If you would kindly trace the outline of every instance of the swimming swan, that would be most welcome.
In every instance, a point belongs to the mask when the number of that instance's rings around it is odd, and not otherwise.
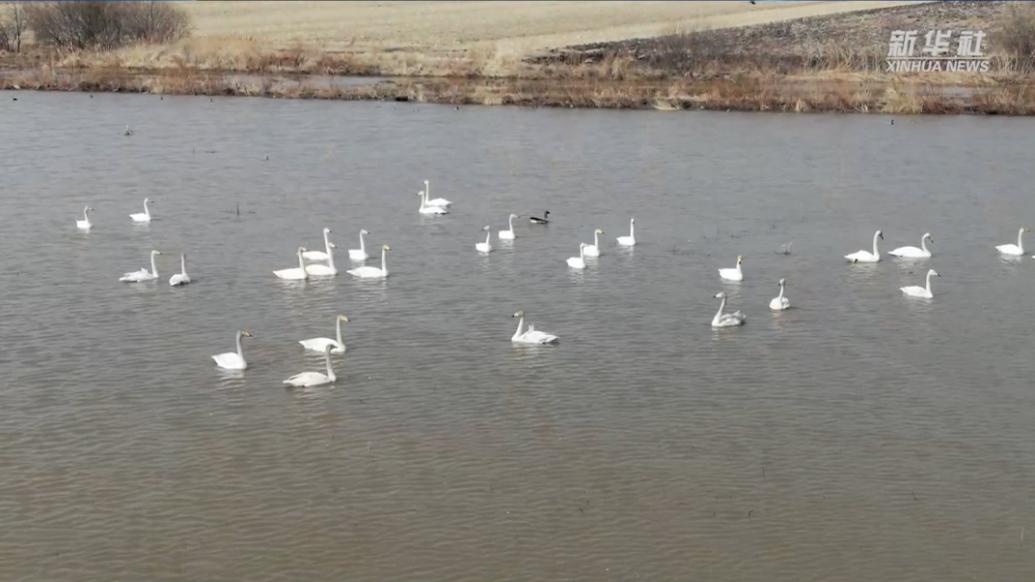
[[[580,242],[580,251],[578,257],[569,257],[566,262],[569,267],[574,269],[581,270],[586,268],[586,264],[584,259],[585,255],[583,255],[588,244]]]
[[[331,347],[331,353],[339,354],[344,353],[347,349],[343,341],[342,332],[342,322],[349,322],[348,317],[343,314],[339,314],[336,319],[336,339],[321,337],[307,339],[298,341],[306,351],[323,352],[328,346]]]
[[[1031,230],[1025,227],[1019,230],[1017,244],[1005,244],[996,246],[996,249],[1002,254],[1010,256],[1019,256],[1024,254],[1025,252],[1023,244],[1023,234]]]
[[[529,219],[530,223],[537,224],[545,225],[549,223],[549,219],[550,211],[546,210],[543,215],[543,217],[530,216]]]
[[[451,201],[443,198],[438,198],[427,200],[430,195],[430,184],[429,180],[425,179],[424,181],[425,189],[425,204],[433,206],[449,207],[451,205]]]
[[[382,245],[381,262],[381,268],[369,266],[364,266],[346,271],[349,274],[359,278],[385,278],[389,275],[386,265],[386,254],[391,248],[387,245],[387,244]]]
[[[142,268],[137,271],[124,273],[119,279],[120,282],[125,282],[132,283],[156,280],[158,278],[158,274],[156,266],[156,256],[162,254],[157,250],[152,250],[150,254],[151,268],[151,272],[148,272],[146,268]]]
[[[350,260],[360,262],[366,260],[369,256],[365,249],[365,243],[364,236],[370,233],[364,229],[361,229],[359,234],[360,244],[360,249],[349,249],[349,256]]]
[[[882,231],[878,230],[874,233],[873,240],[873,253],[864,250],[860,250],[852,254],[845,255],[845,259],[854,263],[873,263],[881,261],[878,246],[878,239],[884,239]]]
[[[599,257],[601,253],[599,245],[599,235],[605,232],[601,229],[598,228],[594,230],[594,244],[592,245],[586,244],[584,250],[584,256],[589,257]]]
[[[630,230],[628,236],[620,236],[616,239],[619,246],[631,247],[636,245],[635,233],[634,232],[635,218],[630,218]]]
[[[311,276],[335,276],[338,272],[335,265],[333,250],[337,247],[332,241],[327,248],[328,253],[327,264],[310,264],[305,266],[306,273]]]
[[[781,278],[779,281],[779,295],[771,300],[769,306],[772,311],[779,311],[789,309],[791,306],[789,299],[785,295],[785,279]]]
[[[714,296],[721,300],[718,310],[711,323],[712,328],[734,327],[745,324],[746,316],[738,310],[733,313],[723,313],[727,300],[725,292],[720,292]]]
[[[508,230],[502,230],[498,231],[498,238],[501,240],[514,240],[516,237],[514,230],[513,223],[514,219],[519,216],[513,213],[509,215],[508,220],[509,227]]]
[[[930,258],[932,254],[926,245],[927,240],[933,243],[933,236],[929,233],[923,233],[921,240],[921,247],[907,246],[897,248],[890,251],[889,255],[901,258]]]
[[[303,254],[307,249],[304,247],[298,247],[296,252],[299,266],[295,268],[291,268],[273,271],[273,274],[278,278],[285,280],[308,280],[308,273],[304,265]]]
[[[743,274],[741,269],[741,265],[743,261],[743,257],[738,254],[735,268],[722,268],[718,269],[719,274],[721,279],[725,280],[738,282],[743,280]]]
[[[442,215],[450,213],[445,207],[440,206],[428,205],[426,202],[426,192],[422,190],[418,192],[418,196],[421,198],[419,210],[419,213],[425,215]]]
[[[150,205],[155,203],[148,198],[145,198],[143,203],[144,207],[144,213],[134,213],[129,215],[132,221],[138,223],[151,223],[152,217],[149,208]]]
[[[88,213],[94,210],[92,207],[86,206],[83,212],[83,220],[76,220],[76,226],[79,230],[87,232],[91,230],[92,224],[89,218]]]
[[[181,272],[175,274],[170,277],[169,282],[170,286],[183,286],[191,283],[191,277],[187,274],[185,264],[185,254],[181,253]]]
[[[490,226],[486,225],[481,229],[486,232],[486,238],[484,242],[477,242],[475,246],[476,251],[481,253],[486,254],[490,253],[493,249],[491,242],[491,237]]]
[[[326,261],[330,252],[329,250],[321,251],[310,251],[308,250],[302,254],[304,259],[311,261]],[[329,235],[332,231],[328,228],[324,227],[323,230],[323,236],[325,245],[325,249],[329,249],[330,244]]]
[[[331,351],[334,347],[328,344],[324,350],[325,358],[326,374],[315,372],[305,372],[297,374],[283,381],[284,384],[294,387],[314,387],[334,383],[336,379],[331,363]]]
[[[243,356],[242,345],[242,336],[253,337],[249,331],[245,330],[239,330],[236,335],[236,342],[237,352],[227,352],[210,356],[215,362],[217,367],[229,370],[243,370],[247,368],[247,363]]]
[[[914,286],[909,286],[900,288],[905,296],[928,299],[933,299],[933,294],[931,290],[931,276],[940,276],[934,269],[930,269],[926,276],[926,287]]]
[[[524,313],[522,309],[513,314],[512,318],[519,318],[518,327],[511,339],[512,343],[531,345],[535,345],[554,344],[559,342],[559,337],[555,335],[536,330],[530,323],[528,330],[523,330],[524,324]]]

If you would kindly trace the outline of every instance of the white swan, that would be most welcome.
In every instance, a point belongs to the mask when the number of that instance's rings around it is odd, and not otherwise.
[[[501,240],[514,240],[516,237],[514,230],[513,223],[514,219],[519,217],[518,215],[511,213],[508,218],[508,223],[509,227],[508,230],[502,230],[498,231],[498,238]]]
[[[901,258],[930,258],[932,254],[926,245],[927,241],[933,242],[933,236],[929,233],[923,233],[921,240],[921,247],[907,246],[897,248],[889,251],[889,255]]]
[[[151,272],[148,272],[146,268],[142,268],[137,271],[124,273],[119,279],[120,282],[126,282],[130,283],[156,280],[158,278],[158,274],[156,264],[156,256],[162,254],[157,250],[152,250],[150,254],[151,268]]]
[[[424,181],[425,189],[425,204],[435,206],[448,207],[451,205],[451,201],[443,198],[438,198],[427,200],[430,195],[430,184],[429,180],[425,179]]]
[[[574,269],[581,270],[586,268],[585,257],[585,250],[588,244],[580,242],[580,249],[578,257],[569,257],[566,262],[569,267]]]
[[[491,238],[490,225],[485,225],[482,230],[486,232],[486,238],[484,242],[477,242],[475,246],[476,251],[485,254],[492,252],[493,248],[491,244]]]
[[[512,318],[519,318],[518,327],[511,339],[512,343],[534,345],[554,344],[559,342],[559,337],[555,335],[536,330],[530,323],[528,330],[523,330],[524,324],[524,312],[520,310],[513,314]]]
[[[298,267],[272,271],[277,278],[285,280],[308,280],[308,273],[304,265],[303,254],[306,250],[305,247],[298,247],[296,252],[299,265]]]
[[[323,235],[325,246],[325,251],[316,251],[308,250],[302,254],[304,259],[311,261],[326,261],[330,253],[329,248],[331,244],[329,240],[329,235],[332,231],[328,228],[324,227],[323,230]]]
[[[342,330],[342,322],[349,322],[348,317],[343,314],[339,314],[336,319],[336,339],[323,337],[311,338],[299,341],[306,351],[323,352],[328,346],[331,347],[331,353],[339,354],[344,353],[347,349],[343,341]]]
[[[243,370],[247,368],[247,363],[243,355],[242,344],[242,336],[252,337],[252,333],[246,330],[239,330],[236,335],[236,342],[237,352],[227,352],[210,356],[215,362],[217,367],[229,370]]]
[[[311,276],[335,276],[338,272],[335,265],[333,250],[337,246],[333,243],[328,243],[327,252],[328,250],[327,264],[310,264],[305,266],[306,273]]]
[[[880,255],[878,247],[878,239],[884,239],[883,234],[881,230],[877,230],[873,236],[873,249],[872,253],[865,250],[860,250],[852,254],[845,255],[845,259],[854,263],[874,263],[880,261]]]
[[[381,260],[381,268],[369,266],[364,266],[348,270],[347,273],[359,278],[386,278],[388,274],[386,263],[386,254],[391,248],[387,245],[387,244],[382,245]]]
[[[1012,256],[1019,256],[1024,254],[1025,252],[1023,244],[1023,234],[1031,230],[1023,226],[1018,233],[1018,240],[1016,245],[1010,244],[999,245],[995,247],[1001,254]]]
[[[719,292],[714,297],[721,300],[718,310],[711,323],[712,328],[734,327],[744,324],[746,316],[738,310],[733,313],[724,313],[724,309],[727,301],[725,292]]]
[[[598,257],[601,255],[599,243],[599,235],[605,232],[601,229],[598,228],[594,230],[594,244],[590,245],[586,243],[584,250],[584,256],[593,258]]]
[[[191,283],[191,279],[186,271],[185,254],[181,253],[181,272],[175,274],[170,277],[169,282],[170,286],[183,286]]]
[[[931,288],[931,276],[940,276],[934,269],[930,269],[926,276],[926,287],[916,286],[909,286],[900,288],[903,294],[907,296],[928,299],[933,299],[933,294]]]
[[[144,207],[144,213],[134,213],[129,215],[132,221],[138,223],[151,223],[152,217],[149,208],[150,205],[155,203],[148,198],[145,198],[143,203]]]
[[[76,220],[76,225],[77,229],[87,232],[91,230],[92,226],[88,213],[94,210],[92,207],[86,206],[83,212],[83,220]]]
[[[426,194],[423,190],[418,192],[418,196],[421,198],[420,202],[419,213],[425,215],[443,215],[449,212],[445,207],[430,205],[426,204]]]
[[[742,256],[738,254],[735,268],[722,268],[718,269],[719,274],[721,279],[725,280],[738,282],[743,281],[743,275],[741,267],[743,260]]]
[[[616,239],[619,246],[630,247],[636,245],[636,242],[634,230],[635,222],[635,218],[630,218],[630,230],[628,236],[620,236]]]
[[[334,383],[336,379],[331,363],[331,353],[333,346],[327,345],[324,350],[325,358],[326,374],[315,372],[305,372],[294,375],[283,381],[284,384],[294,387],[314,387]]]
[[[791,307],[789,299],[785,295],[785,279],[781,278],[779,281],[779,295],[771,300],[769,306],[772,311],[780,311],[788,309]]]
[[[350,260],[360,262],[366,260],[369,256],[365,249],[365,243],[364,236],[370,233],[364,229],[361,229],[359,234],[360,244],[360,249],[349,249],[349,256]]]

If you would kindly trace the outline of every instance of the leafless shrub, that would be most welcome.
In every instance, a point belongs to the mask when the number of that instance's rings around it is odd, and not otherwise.
[[[91,48],[112,49],[134,41],[162,42],[176,39],[186,35],[189,29],[189,23],[185,14],[171,5],[154,2],[142,3],[118,3],[75,1],[46,3],[27,6],[26,13],[29,26],[35,34],[37,42],[70,49],[82,49]]]
[[[998,42],[1006,53],[1010,68],[1019,72],[1031,72],[1035,67],[1035,6],[1029,5],[1021,6],[1013,3],[1002,20],[1002,30],[999,35]]]
[[[16,52],[20,52],[21,48],[23,34],[26,29],[26,19],[25,12],[21,5],[17,4],[11,4],[10,11],[6,14],[0,14],[0,51]]]

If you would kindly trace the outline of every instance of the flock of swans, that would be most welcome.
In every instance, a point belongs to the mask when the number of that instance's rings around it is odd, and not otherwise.
[[[305,351],[323,353],[325,360],[325,372],[304,372],[287,378],[283,383],[295,387],[310,387],[333,383],[336,379],[331,360],[331,354],[343,354],[346,350],[341,325],[350,321],[346,315],[340,313],[336,318],[335,338],[319,337],[299,341]],[[336,246],[330,239],[331,229],[323,228],[324,251],[296,248],[298,266],[272,271],[276,278],[291,281],[305,281],[312,277],[335,277],[338,273],[334,253]],[[369,231],[359,230],[359,248],[348,249],[349,260],[359,265],[345,272],[360,279],[386,279],[389,274],[386,262],[389,245],[381,244],[381,267],[362,264],[371,257],[366,248],[365,238]],[[538,330],[530,323],[526,326],[524,311],[516,311],[512,317],[518,319],[517,329],[511,338],[512,343],[524,345],[546,345],[559,343],[559,336]],[[211,357],[220,369],[239,371],[247,369],[248,365],[243,353],[242,337],[253,337],[247,329],[236,332],[236,351],[217,354]],[[593,231],[593,243],[579,242],[579,255],[567,258],[566,263],[573,270],[587,269],[586,257],[600,257],[602,253],[600,238],[604,231],[598,228]],[[726,312],[727,294],[721,290],[714,297],[719,300],[719,307],[711,322],[713,328],[735,327],[745,324],[746,316],[742,311]],[[430,182],[424,179],[424,188],[417,193],[420,199],[419,214],[432,216],[448,214],[452,202],[443,198],[430,199]],[[900,259],[921,260],[932,258],[932,253],[927,244],[935,242],[929,231],[921,236],[920,247],[906,246],[896,248],[887,254]],[[150,251],[150,267],[124,273],[118,280],[127,283],[149,282],[158,280],[157,257],[162,254],[158,249]],[[883,231],[876,230],[872,240],[872,250],[860,250],[843,256],[850,263],[876,263],[882,261],[878,242],[884,239]],[[941,276],[933,269],[928,269],[924,286],[914,285],[899,288],[906,297],[931,300],[934,296],[931,287],[931,277]],[[722,282],[739,283],[744,281],[743,256],[738,255],[734,267],[717,269]],[[996,245],[996,250],[1004,256],[1019,257],[1024,256],[1023,236],[1031,229],[1021,228],[1018,233],[1017,244]],[[792,308],[786,293],[786,279],[778,280],[779,294],[768,303],[771,311],[782,311]],[[182,286],[192,283],[186,268],[186,254],[180,254],[180,271],[169,278],[169,286]],[[145,197],[142,212],[130,214],[131,221],[136,224],[149,224],[152,220],[151,207],[155,202]],[[513,221],[520,217],[513,213],[508,216],[508,227],[497,231],[497,238],[503,242],[517,239]],[[486,238],[475,243],[476,253],[487,254],[493,252],[491,226],[482,227]],[[621,247],[636,246],[635,217],[629,221],[629,234],[616,237],[616,244]],[[85,206],[82,219],[74,222],[80,232],[89,232],[93,225],[89,217],[93,207]],[[545,211],[542,217],[530,216],[531,224],[549,225],[549,211]],[[784,248],[784,254],[790,254],[790,242]]]

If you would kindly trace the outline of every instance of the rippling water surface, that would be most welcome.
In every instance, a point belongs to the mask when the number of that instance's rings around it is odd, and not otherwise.
[[[837,116],[541,110],[392,104],[0,92],[0,291],[0,578],[7,580],[472,580],[511,579],[664,580],[1022,580],[1035,573],[1035,260],[1004,261],[992,249],[1035,221],[1030,119],[926,117]],[[370,230],[369,247],[390,243],[388,281],[327,280],[286,285],[269,271],[293,266],[296,245],[319,249],[324,225],[333,229],[343,267],[360,227]],[[347,313],[347,355],[335,358],[339,381],[332,387],[288,391],[280,381],[299,371],[322,369],[321,357],[304,354],[296,340],[333,334],[335,314]],[[934,233],[934,260],[847,266],[840,255],[868,246],[874,228],[884,228],[886,250]],[[517,309],[563,340],[556,348],[514,348],[509,342]],[[504,226],[508,212],[521,214],[515,243],[482,258],[472,250],[483,225]],[[239,327],[254,331],[244,348],[252,366],[243,376],[218,372],[208,355],[230,350]],[[598,226],[606,230],[604,255],[579,274],[563,264]],[[749,318],[745,327],[715,333],[709,325],[721,288]],[[423,178],[455,205],[448,217],[421,218],[415,194]],[[160,284],[122,285],[116,277],[144,265],[151,248],[159,248]],[[905,300],[897,287],[920,283],[928,265],[939,269],[934,302]],[[173,290],[165,282],[186,250],[195,284]],[[715,269],[733,264],[738,253],[745,256],[743,284],[720,284]],[[774,316],[766,306],[785,276],[794,310]],[[96,207],[93,232],[78,234],[72,223],[86,203]],[[150,227],[129,224],[145,195],[156,201]],[[613,245],[636,216],[640,245],[626,252]],[[555,220],[547,227],[529,225],[525,216],[550,209]]]

